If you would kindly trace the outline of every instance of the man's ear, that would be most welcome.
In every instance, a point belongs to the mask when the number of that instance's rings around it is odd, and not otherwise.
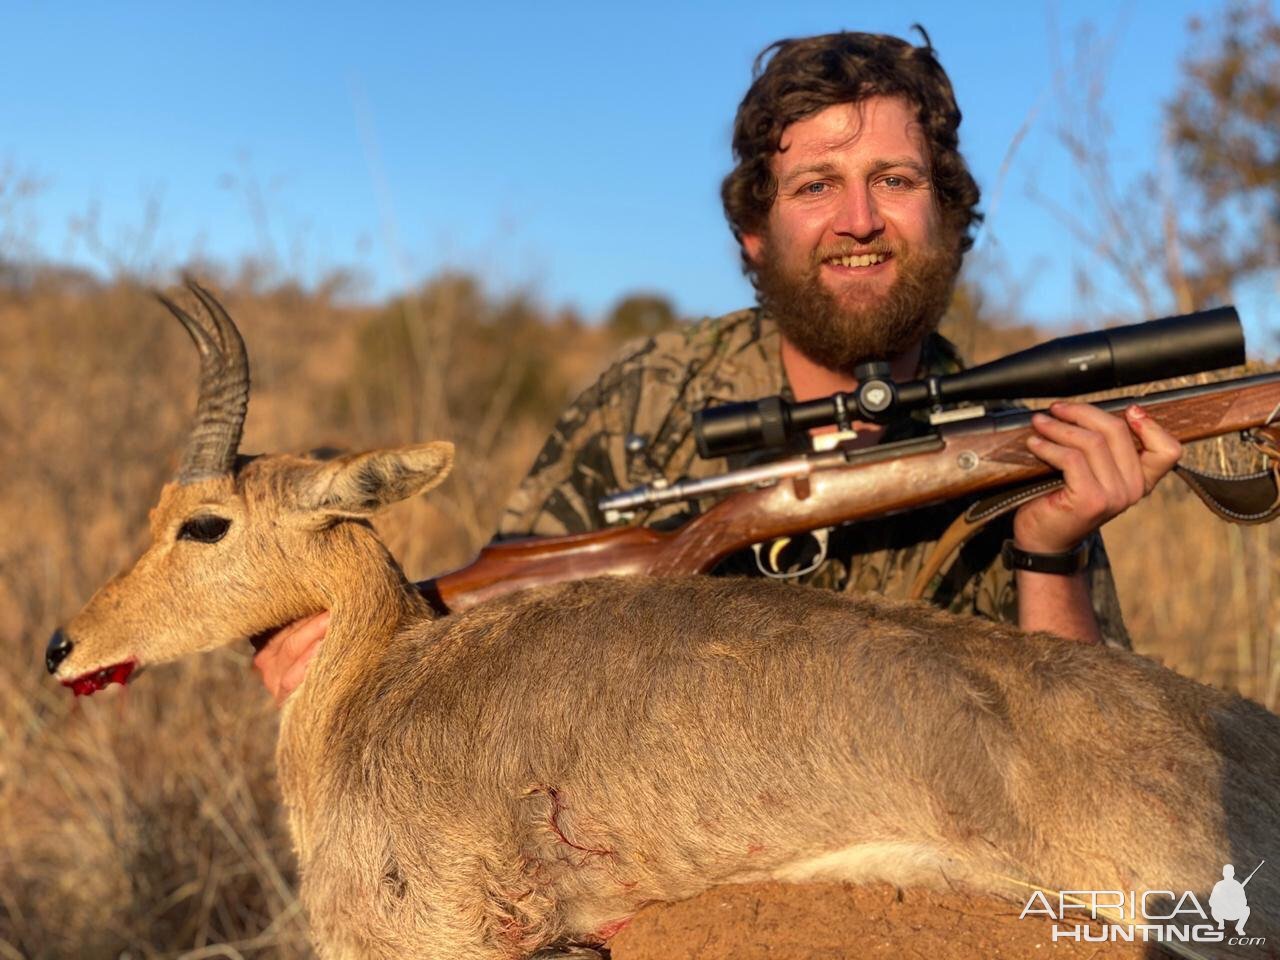
[[[350,455],[318,465],[298,485],[298,509],[332,516],[367,517],[393,503],[425,492],[442,481],[452,466],[454,447],[450,442],[440,441]]]
[[[741,233],[741,243],[744,251],[748,259],[754,267],[758,267],[761,260],[761,255],[763,251],[764,241],[762,234],[752,233]]]

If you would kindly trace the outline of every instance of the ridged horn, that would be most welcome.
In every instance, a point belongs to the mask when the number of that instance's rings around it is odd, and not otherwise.
[[[200,354],[200,386],[195,421],[176,479],[178,483],[183,484],[232,472],[247,410],[250,383],[247,353],[242,338],[234,323],[216,298],[191,278],[183,278],[187,287],[203,306],[209,317],[193,316],[160,293],[156,293],[157,299],[183,324]]]

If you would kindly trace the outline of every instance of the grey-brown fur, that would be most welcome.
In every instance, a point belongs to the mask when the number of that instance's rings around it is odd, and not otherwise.
[[[324,957],[507,958],[553,942],[584,941],[649,901],[685,898],[713,884],[794,875],[795,865],[855,844],[876,845],[877,855],[860,865],[853,857],[817,875],[963,884],[1009,891],[1008,877],[1053,889],[1209,889],[1225,863],[1275,862],[1280,810],[1280,719],[1250,703],[1191,682],[1142,658],[907,605],[742,580],[597,580],[529,591],[435,622],[365,523],[333,517],[347,475],[361,477],[350,495],[366,510],[370,458],[327,463],[275,456],[255,459],[236,478],[168,488],[153,518],[158,540],[132,573],[106,587],[66,629],[77,642],[66,677],[116,661],[127,625],[187,619],[147,661],[226,641],[324,606],[334,611],[327,641],[283,713],[279,754],[281,783],[302,866],[302,895]],[[169,579],[162,591],[142,589],[177,548],[166,533],[192,510],[226,512],[242,521],[235,551],[200,543],[207,575],[200,583]],[[1262,869],[1250,886],[1250,935],[1274,928],[1280,873]],[[393,476],[398,496],[424,448],[410,448]],[[209,586],[239,581],[234,605]]]
[[[1199,685],[1128,652],[1084,646],[922,607],[739,579],[596,580],[528,591],[435,622],[366,521],[377,509],[435,486],[450,468],[452,447],[436,442],[333,459],[285,456],[227,459],[233,471],[167,485],[150,517],[152,543],[133,568],[105,585],[51,643],[49,665],[65,683],[129,661],[144,666],[236,642],[326,608],[332,612],[327,639],[283,711],[278,752],[281,786],[302,871],[302,895],[322,957],[509,960],[550,945],[596,941],[646,902],[684,898],[715,884],[762,879],[839,878],[963,884],[1025,895],[1015,880],[1057,889],[1194,890],[1202,901],[1228,861],[1244,871],[1267,859],[1249,887],[1249,934],[1272,940],[1244,956],[1275,954],[1280,906],[1280,719],[1253,704]],[[184,538],[187,521],[212,515],[230,523],[216,543]]]

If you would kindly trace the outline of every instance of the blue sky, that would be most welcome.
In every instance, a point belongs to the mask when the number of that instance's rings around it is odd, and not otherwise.
[[[287,272],[310,279],[336,267],[355,267],[368,276],[370,297],[417,283],[444,266],[474,270],[498,290],[527,287],[551,308],[569,303],[593,317],[629,291],[661,291],[688,314],[723,312],[751,301],[718,202],[718,182],[729,167],[729,126],[756,52],[773,39],[845,28],[905,34],[916,20],[927,26],[965,113],[961,144],[984,191],[989,220],[980,241],[995,290],[1016,283],[1030,320],[1083,319],[1072,272],[1093,262],[1078,239],[1029,195],[1029,187],[1067,208],[1077,207],[1085,185],[1054,142],[1053,70],[1084,23],[1112,42],[1106,85],[1118,179],[1157,164],[1161,105],[1174,91],[1190,15],[1211,13],[1215,5],[1191,0],[1120,4],[1093,0],[1064,4],[906,2],[868,7],[835,3],[459,4],[217,3],[57,3],[0,1],[6,39],[0,78],[0,169],[38,177],[41,189],[28,200],[0,207],[0,242],[29,241],[46,257],[104,268],[113,257],[128,263],[150,201],[157,202],[156,228],[142,260],[170,267],[198,255],[232,262],[244,254],[271,257]],[[1133,301],[1102,271],[1095,272],[1107,306],[1134,309]],[[96,210],[100,247],[68,225]],[[1000,172],[1020,129],[1026,129],[1004,176]]]

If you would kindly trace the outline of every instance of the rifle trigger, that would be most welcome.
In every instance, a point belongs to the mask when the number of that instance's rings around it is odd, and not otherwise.
[[[781,537],[774,541],[769,551],[768,558],[768,565],[775,571],[779,571],[778,560],[781,551],[790,541],[791,537]]]

